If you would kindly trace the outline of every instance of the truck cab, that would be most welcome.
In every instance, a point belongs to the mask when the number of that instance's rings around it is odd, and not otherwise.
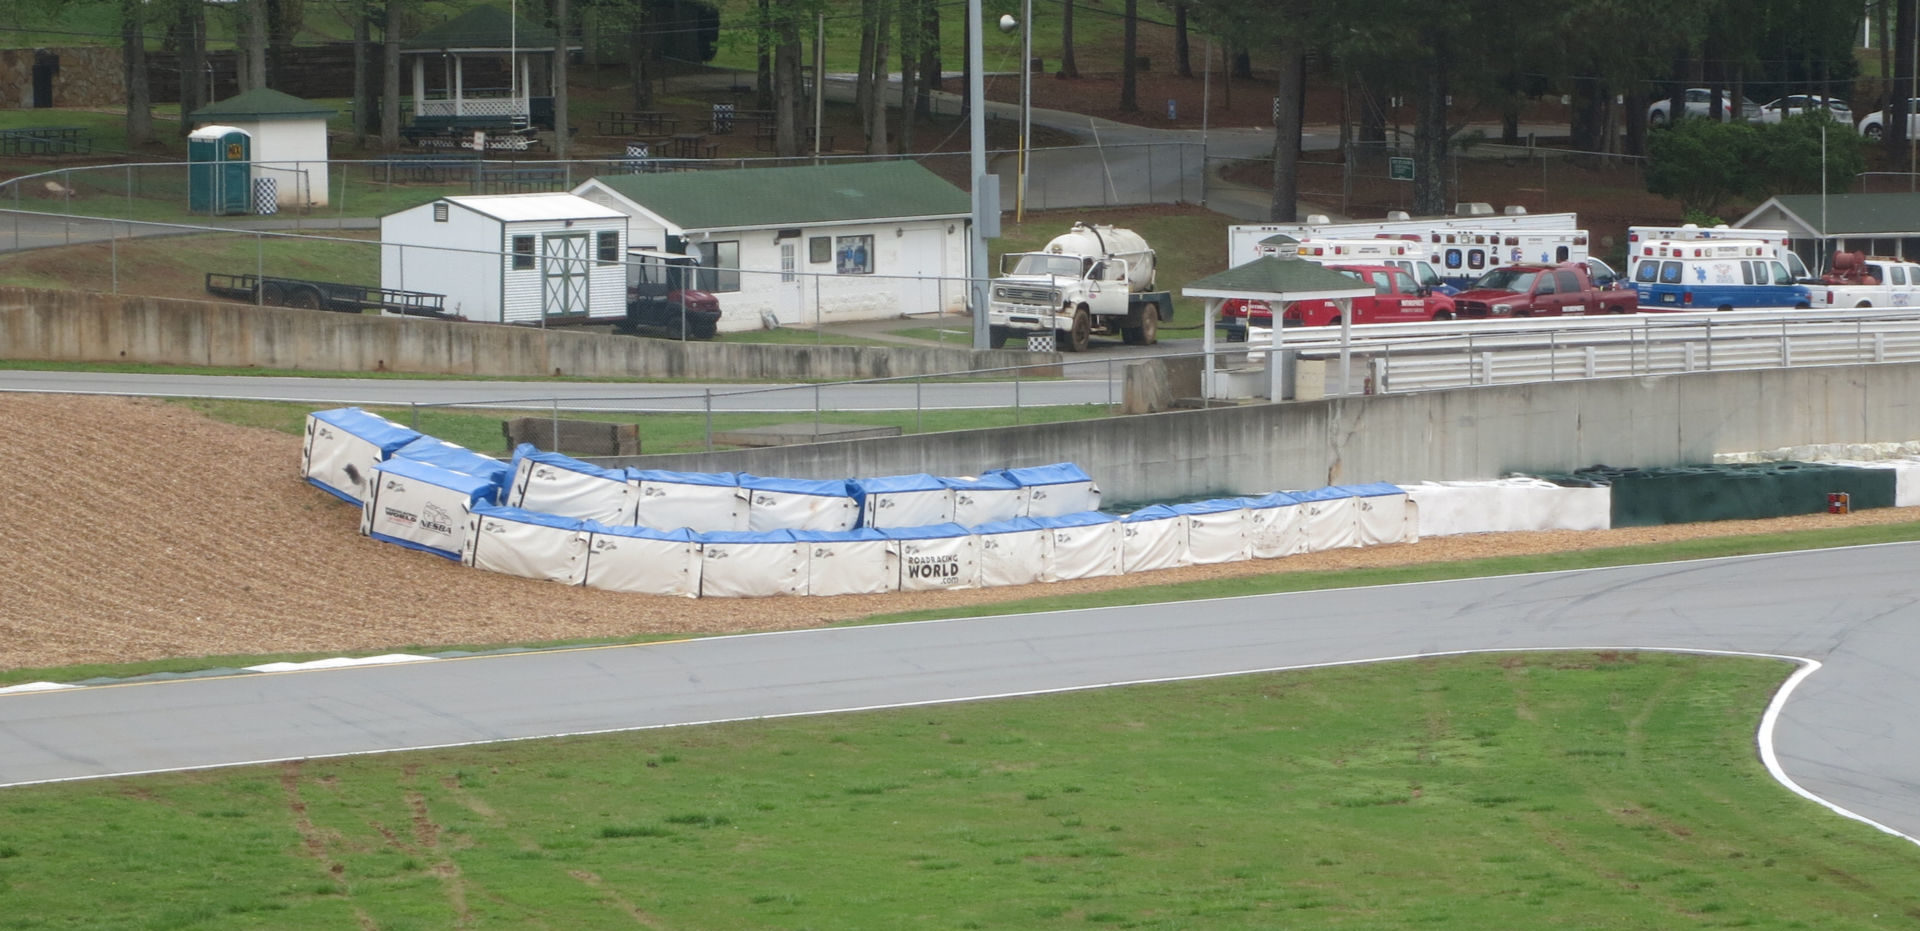
[[[707,340],[715,337],[721,310],[717,297],[696,287],[700,267],[697,257],[632,247],[627,254],[627,314],[619,329],[628,332],[660,333],[674,338]]]
[[[1403,268],[1383,262],[1375,264],[1327,265],[1329,269],[1342,273],[1372,287],[1374,295],[1354,299],[1351,303],[1354,324],[1386,323],[1453,319],[1455,303],[1451,297],[1432,293]],[[1246,340],[1249,326],[1271,327],[1273,312],[1270,304],[1259,301],[1229,300],[1222,307],[1222,325],[1230,342]],[[1309,326],[1336,325],[1341,321],[1339,305],[1329,300],[1294,301],[1281,312],[1283,326]]]
[[[1470,289],[1455,295],[1456,311],[1461,318],[1495,318],[1633,313],[1641,308],[1636,292],[1627,289],[1602,287],[1593,280],[1592,266],[1582,260],[1556,264],[1509,264],[1485,273]]]
[[[989,345],[998,349],[1016,335],[1051,334],[1058,349],[1074,352],[1085,351],[1093,334],[1118,334],[1130,345],[1156,344],[1159,323],[1172,317],[1171,293],[1155,290],[1155,253],[1137,233],[1116,227],[1076,223],[1068,232],[1051,240],[1041,252],[1007,253],[1000,258],[1000,273],[989,285]]]

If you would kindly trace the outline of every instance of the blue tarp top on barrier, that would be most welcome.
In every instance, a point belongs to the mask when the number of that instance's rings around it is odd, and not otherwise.
[[[1044,527],[1075,527],[1117,522],[1117,518],[1110,514],[1097,511],[1085,511],[1071,514],[1049,517],[1029,518]]]
[[[1182,514],[1212,514],[1244,509],[1249,506],[1245,498],[1222,498],[1172,505],[1173,510]]]
[[[489,478],[442,467],[426,461],[396,457],[376,465],[377,471],[407,478],[467,494],[472,502],[491,505],[499,486]]]
[[[493,505],[483,503],[474,506],[471,512],[487,517],[527,524],[566,530],[586,530],[587,522],[577,518],[564,516],[512,507]]]
[[[949,487],[943,479],[926,473],[854,479],[849,484],[857,487],[857,491],[869,494],[897,493],[927,491],[940,491]]]
[[[1315,489],[1289,492],[1291,496],[1302,502],[1311,501],[1324,501],[1369,496],[1369,493],[1364,493],[1358,490],[1369,486],[1327,486]],[[1402,493],[1398,486],[1386,486],[1393,489],[1392,493]]]
[[[1025,517],[1018,517],[1007,520],[992,522],[971,527],[971,532],[976,535],[987,535],[1018,532],[1026,532],[1045,529],[1045,525],[1036,519]]]
[[[628,480],[680,484],[722,487],[738,487],[739,479],[737,474],[732,472],[711,473],[629,468],[627,472]]]
[[[1389,496],[1405,494],[1405,490],[1399,486],[1389,483],[1377,482],[1364,484],[1337,486],[1345,491],[1349,496],[1358,497],[1366,497]]]
[[[357,407],[350,407],[314,412],[311,417],[340,429],[380,448],[385,456],[389,456],[402,447],[423,436],[419,432],[393,423],[378,415],[367,412]]]
[[[608,525],[588,519],[584,524],[584,529],[597,534],[649,540],[680,542],[690,542],[696,539],[695,533],[687,528],[680,528],[669,530],[662,530],[646,527],[622,525]]]
[[[1178,517],[1183,513],[1168,505],[1152,505],[1135,511],[1121,518],[1122,522],[1141,522],[1157,520],[1163,520]]]
[[[1296,505],[1301,499],[1295,495],[1284,492],[1271,492],[1264,495],[1247,497],[1239,499],[1245,507],[1265,509]]]
[[[530,444],[521,444],[515,449],[511,468],[514,474],[518,473],[519,462],[523,459],[554,467],[624,483],[627,478],[627,470],[623,468],[617,469],[610,469],[598,466],[558,453],[543,451]]]
[[[956,523],[947,522],[918,527],[902,528],[887,528],[877,531],[888,539],[901,540],[949,538],[968,536],[973,533],[969,529]]]
[[[853,497],[847,480],[820,480],[757,476],[744,472],[737,475],[740,487],[757,490],[828,497]]]
[[[1017,480],[997,472],[991,472],[975,478],[967,478],[943,477],[939,480],[948,487],[958,490],[987,490],[1010,491],[1017,490],[1023,487]]]
[[[1032,486],[1086,482],[1092,480],[1080,467],[1072,463],[1058,463],[1049,465],[995,470],[987,474],[996,474],[1004,476],[1024,486]]]
[[[828,542],[873,541],[888,539],[887,534],[873,528],[861,527],[845,530],[797,530],[791,531],[795,539],[801,542]]]
[[[781,529],[764,531],[722,531],[694,532],[694,540],[704,543],[727,544],[782,543],[797,542],[796,531]]]
[[[424,462],[446,469],[481,477],[503,484],[509,472],[509,465],[497,459],[480,454],[465,447],[450,443],[431,436],[421,436],[394,452],[394,458]]]

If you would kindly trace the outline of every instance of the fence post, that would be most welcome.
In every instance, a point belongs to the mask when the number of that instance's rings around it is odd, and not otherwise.
[[[418,420],[419,414],[419,405],[417,401],[409,401],[410,411],[410,420],[409,425],[411,429],[418,430],[419,424]]]
[[[264,305],[264,236],[256,231],[256,277],[255,290],[256,306]]]
[[[915,412],[916,416],[915,425],[915,433],[924,432],[923,423],[922,392],[924,381],[924,373],[916,375],[915,385],[916,403]]]
[[[713,429],[712,420],[713,416],[712,403],[712,388],[705,388],[705,444],[707,452],[713,452]]]
[[[818,382],[814,386],[814,423],[815,431],[814,438],[817,443],[821,420],[821,410],[822,404],[821,393],[822,387]]]
[[[1113,388],[1112,357],[1110,356],[1105,360],[1106,370],[1106,384],[1107,404],[1110,408],[1114,404],[1113,393]],[[1147,311],[1157,313],[1157,310]]]
[[[1021,421],[1021,381],[1022,367],[1016,366],[1014,370],[1014,421],[1017,426]]]
[[[557,395],[552,399],[551,419],[552,441],[552,451],[557,453],[561,451],[559,440],[558,413],[558,400]]]
[[[128,165],[126,169],[126,196],[129,213],[130,216],[132,211],[133,193],[132,166]]]
[[[117,257],[117,228],[114,221],[109,221],[110,260],[112,287],[112,293],[118,294]]]

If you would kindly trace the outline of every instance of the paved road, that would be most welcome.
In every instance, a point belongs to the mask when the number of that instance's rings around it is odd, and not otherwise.
[[[1261,596],[1208,602],[1203,612],[1180,606],[1149,606],[835,629],[347,669],[0,695],[0,785],[740,719],[812,714],[1462,651],[1579,648],[1755,652],[1809,659],[1824,664],[1790,691],[1763,731],[1761,747],[1804,791],[1910,837],[1920,836],[1920,715],[1920,615],[1911,578],[1920,543],[1377,588]]]
[[[1103,379],[1104,363],[1086,378],[1019,382],[915,383],[909,381],[831,386],[793,385],[586,383],[167,375],[148,375],[51,371],[0,371],[0,391],[104,394],[151,397],[231,398],[350,405],[456,404],[511,409],[549,409],[558,397],[560,409],[632,412],[705,411],[707,390],[713,391],[712,410],[738,412],[813,412],[817,403],[825,411],[861,411],[976,408],[1116,403],[1119,387]]]

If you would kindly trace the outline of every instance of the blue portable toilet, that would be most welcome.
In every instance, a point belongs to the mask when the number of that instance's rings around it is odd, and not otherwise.
[[[250,212],[252,140],[249,132],[232,126],[208,125],[195,130],[188,137],[189,153],[189,212],[214,215],[245,214]]]

